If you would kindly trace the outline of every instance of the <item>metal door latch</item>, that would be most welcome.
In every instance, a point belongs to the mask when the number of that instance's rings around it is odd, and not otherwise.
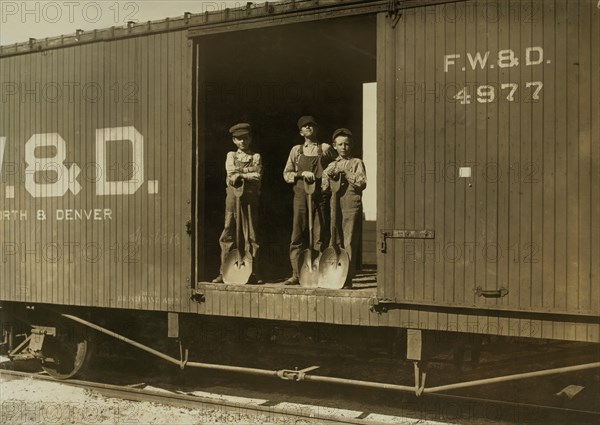
[[[502,287],[498,289],[492,290],[484,290],[482,287],[478,286],[475,290],[475,294],[480,297],[489,298],[501,298],[507,295],[508,294],[508,290],[506,288]]]
[[[387,250],[387,238],[410,239],[434,239],[436,233],[432,230],[382,230],[380,236],[380,251],[385,254]]]

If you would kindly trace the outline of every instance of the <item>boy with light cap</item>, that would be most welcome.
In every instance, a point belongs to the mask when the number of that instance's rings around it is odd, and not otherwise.
[[[241,219],[243,232],[248,234],[249,246],[244,248],[251,251],[253,259],[253,268],[254,272],[251,277],[249,283],[262,283],[257,276],[257,259],[260,247],[257,237],[258,221],[258,208],[261,182],[262,178],[262,160],[260,154],[254,153],[250,150],[252,139],[252,129],[249,123],[239,123],[229,129],[233,143],[238,147],[237,151],[228,152],[225,163],[226,175],[226,196],[224,228],[219,240],[221,249],[221,263],[219,275],[214,279],[212,283],[223,283],[223,264],[228,254],[235,248],[236,224],[236,202],[233,188],[239,186],[244,180],[244,190],[240,200],[242,214]]]
[[[329,209],[327,205],[327,197],[323,196],[320,189],[323,170],[337,155],[328,143],[320,143],[317,138],[318,126],[313,116],[301,116],[297,123],[300,135],[304,138],[303,144],[297,145],[291,149],[283,174],[284,180],[288,183],[293,185],[294,194],[293,205],[293,226],[290,247],[290,260],[292,268],[292,276],[285,281],[285,285],[299,285],[299,260],[301,252],[308,247],[308,218],[307,197],[304,187],[304,179],[309,183],[315,183],[316,188],[313,195],[314,221],[313,235],[314,249],[320,252],[327,247],[329,236]]]
[[[322,189],[324,193],[330,193],[330,179],[341,179],[341,186],[338,194],[339,200],[338,205],[336,229],[343,247],[350,257],[350,265],[348,275],[344,287],[349,288],[356,270],[356,263],[359,240],[359,231],[362,218],[362,193],[367,183],[366,170],[362,159],[351,157],[351,149],[353,138],[352,132],[345,128],[340,128],[334,131],[332,138],[334,148],[339,155],[323,172]],[[331,204],[333,208],[333,199]]]

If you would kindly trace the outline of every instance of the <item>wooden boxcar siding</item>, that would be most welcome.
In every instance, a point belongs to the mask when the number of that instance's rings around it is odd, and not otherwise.
[[[199,284],[196,291],[203,296],[203,302],[195,304],[194,312],[201,314],[245,318],[251,318],[376,327],[385,326],[442,331],[463,332],[507,336],[591,342],[600,342],[600,325],[596,323],[581,323],[571,318],[558,321],[548,315],[539,315],[535,318],[527,317],[516,317],[514,312],[494,312],[469,309],[456,310],[404,305],[384,313],[371,311],[371,298],[375,295],[374,291],[340,291],[319,289],[239,286],[240,285]]]
[[[380,180],[387,183],[379,192],[379,229],[434,229],[435,240],[389,240],[387,253],[379,255],[379,295],[407,303],[563,313],[598,316],[600,309],[600,83],[600,10],[597,0],[568,1],[487,1],[479,0],[406,10],[395,28],[383,16],[379,23],[380,100]],[[474,294],[477,287],[488,290],[507,289],[509,294],[501,298],[483,298]],[[499,52],[509,58],[512,51],[519,65],[499,67]],[[484,57],[489,52],[486,66],[472,66],[467,55]],[[471,167],[472,178],[458,178],[458,167]],[[455,98],[463,88],[470,97],[465,105]],[[511,87],[501,84],[517,84],[513,102],[507,99]],[[538,100],[532,99],[537,83],[543,83]],[[492,89],[496,94],[491,102],[484,96]],[[539,51],[543,48],[543,61],[539,65]],[[526,60],[527,49],[531,47],[529,64]]]
[[[0,137],[5,137],[0,187],[2,260],[0,271],[0,300],[140,309],[172,310],[187,309],[181,300],[187,300],[186,280],[190,270],[189,239],[185,231],[185,223],[190,216],[191,124],[191,50],[184,31],[94,43],[9,57],[0,59],[0,80],[2,91],[0,122]],[[116,127],[134,127],[143,137],[144,181],[134,194],[101,196],[96,191],[96,130]],[[26,174],[31,172],[25,157],[25,144],[34,134],[58,133],[66,144],[65,166],[79,165],[81,172],[76,179],[82,187],[78,193],[67,192],[64,196],[48,197],[48,186],[42,186],[41,196],[33,197],[25,188]],[[97,168],[99,173],[108,173],[110,179],[140,178],[139,169],[132,164],[130,144],[109,142],[107,170]],[[67,209],[95,209],[111,209],[112,220],[57,220],[57,214]],[[27,220],[15,220],[5,212],[17,210],[27,215]],[[45,184],[53,176],[39,172],[35,180]],[[35,156],[54,155],[51,149],[37,149]],[[37,216],[39,209],[44,211],[46,219],[41,221]],[[58,161],[49,159],[58,169],[64,165]],[[14,199],[9,196],[10,186],[14,188]],[[152,186],[159,192],[152,195]]]

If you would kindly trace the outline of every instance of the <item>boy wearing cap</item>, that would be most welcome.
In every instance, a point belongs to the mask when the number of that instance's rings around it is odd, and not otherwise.
[[[359,226],[362,219],[362,193],[366,186],[367,182],[365,166],[362,160],[351,156],[351,149],[353,138],[351,131],[345,128],[341,128],[334,131],[332,138],[334,148],[339,155],[323,172],[322,189],[324,193],[330,192],[330,178],[341,178],[341,186],[338,193],[339,197],[336,226],[339,238],[350,258],[350,265],[347,279],[344,287],[350,288],[355,271],[359,239]]]
[[[321,251],[326,248],[329,236],[329,209],[327,205],[327,198],[323,196],[320,189],[323,170],[337,155],[328,143],[320,143],[317,138],[318,126],[313,116],[301,116],[297,123],[300,135],[304,138],[304,143],[293,147],[290,152],[283,174],[284,180],[288,183],[293,185],[294,194],[293,207],[293,226],[290,247],[290,260],[292,268],[292,276],[285,281],[285,285],[299,285],[299,260],[300,254],[308,245],[308,222],[307,197],[304,187],[304,179],[309,183],[315,182],[316,189],[313,195],[313,204],[315,221],[313,230],[314,236],[314,250]]]
[[[221,259],[220,274],[214,279],[212,283],[223,283],[222,275],[225,258],[234,247],[236,231],[236,202],[233,187],[238,187],[244,179],[244,192],[240,199],[242,214],[241,221],[244,232],[248,234],[249,245],[246,250],[250,249],[253,259],[253,266],[254,272],[250,279],[250,283],[262,283],[256,275],[257,259],[260,247],[257,238],[257,225],[258,207],[262,174],[262,160],[260,154],[254,153],[250,150],[252,139],[252,130],[249,123],[239,123],[229,129],[233,142],[238,149],[227,154],[225,165],[226,173],[226,192],[225,221],[224,228],[219,240],[221,249]]]

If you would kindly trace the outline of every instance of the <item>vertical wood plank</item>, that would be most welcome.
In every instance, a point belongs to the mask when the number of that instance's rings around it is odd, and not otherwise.
[[[522,184],[522,178],[521,174],[523,166],[521,162],[522,148],[520,140],[522,123],[521,116],[522,104],[526,100],[523,92],[522,102],[510,102],[508,120],[509,125],[508,134],[508,142],[509,174],[510,179],[509,186],[508,244],[507,248],[509,257],[508,292],[507,298],[510,306],[518,308],[520,297],[521,242],[520,230],[521,226]],[[509,46],[519,46],[522,36],[522,24],[509,19]],[[508,67],[506,81],[515,82],[520,80],[520,71],[515,67]],[[521,1],[509,0],[510,15],[521,10]]]
[[[555,221],[554,225],[555,241],[554,272],[555,291],[554,295],[555,303],[554,308],[559,311],[565,311],[567,307],[567,285],[567,243],[568,237],[567,211],[569,207],[567,196],[567,118],[567,75],[569,71],[568,60],[568,48],[567,43],[568,33],[567,2],[556,2],[555,21],[556,44],[555,55],[556,67],[555,108],[556,112],[554,133],[556,138],[555,143]],[[556,327],[555,332],[563,332],[564,328]]]
[[[403,27],[404,33],[403,41],[404,45],[404,52],[399,69],[403,69],[404,73],[401,79],[407,89],[404,92],[404,100],[397,104],[399,123],[397,127],[397,143],[398,149],[396,155],[396,169],[402,170],[400,188],[396,193],[396,229],[411,229],[416,228],[416,221],[417,187],[418,179],[416,175],[417,157],[417,146],[422,140],[416,141],[417,98],[416,93],[419,86],[418,75],[421,70],[416,66],[422,64],[422,60],[416,45],[417,33],[421,29],[416,24],[416,17],[414,12]],[[404,287],[403,299],[409,301],[415,299],[415,266],[417,243],[409,239],[396,242],[399,248],[400,261],[395,264],[403,264],[403,276],[402,283]],[[400,273],[396,273],[396,281]]]
[[[532,280],[532,263],[531,254],[533,250],[532,243],[532,188],[535,178],[534,174],[536,166],[533,161],[532,154],[534,139],[533,116],[534,110],[538,110],[539,101],[528,94],[520,105],[520,144],[518,160],[519,168],[519,192],[520,190],[518,217],[519,227],[518,226],[519,237],[517,241],[518,245],[517,249],[519,262],[518,277],[518,299],[516,307],[520,309],[529,309],[531,304]],[[521,24],[519,50],[524,53],[527,48],[532,45],[532,24],[528,22]],[[534,81],[531,66],[519,66],[519,73],[516,77],[525,91],[530,92],[531,88],[527,89],[526,82]],[[532,0],[521,3],[522,10],[533,10],[534,5]]]
[[[579,212],[580,208],[579,201],[580,190],[579,185],[579,161],[580,157],[579,142],[579,80],[581,67],[579,53],[578,25],[579,21],[579,2],[567,2],[567,70],[565,82],[567,88],[565,101],[567,114],[566,119],[566,205],[568,205],[566,212],[566,234],[567,238],[566,245],[566,310],[574,313],[578,307],[579,275],[579,254],[578,250],[579,226]]]
[[[413,108],[409,111],[412,116],[412,134],[406,139],[413,147],[413,194],[408,194],[412,208],[413,229],[425,229],[425,201],[429,195],[425,190],[425,171],[426,167],[425,152],[428,141],[425,136],[425,108],[427,104],[425,91],[426,85],[425,74],[427,70],[426,52],[434,49],[420,47],[422,43],[427,43],[426,25],[416,25],[412,32],[414,38],[413,47],[412,82],[414,81],[416,94],[413,103]],[[423,251],[424,245],[422,240],[413,241],[414,251],[409,262],[412,266],[413,298],[421,301],[424,297],[424,262]],[[426,8],[419,8],[412,23],[420,22],[426,23]],[[411,126],[407,125],[407,129]]]
[[[544,231],[543,227],[544,221],[544,184],[543,177],[545,138],[545,132],[544,116],[546,101],[545,97],[546,92],[532,103],[531,134],[531,165],[526,175],[531,182],[531,235],[530,246],[525,248],[525,260],[531,264],[531,276],[530,280],[531,290],[531,298],[528,306],[535,308],[540,308],[544,305],[543,298],[543,257]],[[537,0],[532,5],[532,10],[536,10],[532,26],[531,46],[544,46],[544,31],[543,12],[544,4]],[[541,81],[545,86],[545,64],[531,67],[530,81]]]
[[[464,154],[458,166],[471,168],[471,178],[460,178],[457,184],[460,190],[464,190],[464,205],[461,216],[457,217],[459,222],[463,224],[462,243],[458,244],[461,255],[460,263],[463,269],[464,279],[459,288],[461,303],[471,305],[475,304],[476,270],[476,262],[478,222],[478,200],[477,196],[479,184],[477,180],[478,169],[477,164],[479,152],[483,150],[485,153],[485,139],[479,139],[484,131],[479,131],[479,115],[485,112],[485,104],[480,103],[477,93],[479,85],[488,85],[484,74],[477,65],[473,68],[472,64],[466,59],[465,86],[469,85],[469,90],[472,96],[472,104],[465,105],[464,148]],[[464,25],[465,39],[465,52],[477,52],[480,41],[478,21],[482,19],[465,19]],[[468,6],[476,13],[477,11],[477,3]],[[483,45],[483,51],[487,51]]]
[[[444,125],[432,125],[435,130],[434,163],[435,175],[433,176],[435,183],[435,196],[434,207],[435,220],[434,224],[435,238],[430,245],[426,244],[427,250],[431,249],[434,263],[434,277],[433,302],[445,304],[445,295],[446,281],[444,253],[444,246],[446,233],[445,224],[446,213],[445,202],[446,179],[445,172],[447,162],[446,155],[446,140],[448,127]],[[434,118],[435,122],[447,123],[446,113],[447,109],[446,93],[449,88],[449,81],[443,67],[436,66],[434,80],[436,91],[435,113]],[[443,8],[435,7],[436,12],[433,18],[435,22],[435,46],[436,58],[448,53],[446,46],[446,33]]]
[[[324,299],[325,303],[325,307],[324,311],[325,315],[325,322],[328,323],[333,323],[334,321],[334,303],[331,297],[325,295]]]
[[[591,226],[592,216],[591,180],[592,172],[591,166],[592,156],[591,145],[593,140],[591,127],[592,115],[590,116],[592,99],[591,95],[592,89],[591,80],[593,75],[599,75],[591,73],[592,59],[592,46],[596,45],[591,38],[591,29],[592,3],[579,2],[578,19],[579,60],[578,113],[578,173],[579,197],[578,234],[576,238],[578,255],[577,312],[591,312],[591,285],[592,269],[590,256],[592,235],[593,230]],[[578,336],[586,334],[588,329],[583,332],[578,332]],[[596,27],[599,21],[595,21]],[[596,103],[600,102],[596,98]],[[596,183],[600,182],[599,178]]]
[[[378,64],[377,68],[378,94],[377,114],[378,120],[378,164],[377,177],[378,181],[386,181],[390,185],[379,185],[377,194],[378,204],[377,212],[378,234],[381,230],[393,228],[394,222],[393,212],[394,202],[395,184],[393,166],[395,161],[393,156],[395,143],[395,96],[390,96],[395,90],[395,57],[396,53],[395,34],[383,13],[377,16],[377,54]],[[383,296],[395,297],[395,277],[394,264],[395,248],[394,244],[389,244],[387,253],[378,252],[378,295]],[[325,308],[325,317],[327,317],[327,308]]]
[[[283,295],[282,302],[282,319],[285,320],[290,320],[292,319],[291,308],[291,299],[293,296],[289,294],[284,293]]]
[[[318,323],[322,323],[326,320],[325,307],[325,300],[323,296],[317,296],[316,299],[316,320]]]
[[[455,129],[455,124],[457,120],[457,108],[461,105],[448,101],[446,105],[446,109],[444,126],[447,130],[445,134],[444,165],[444,209],[444,234],[443,239],[439,241],[444,265],[444,305],[455,304],[455,288],[456,284],[453,261],[449,258],[450,247],[455,243],[455,222],[454,218],[456,193],[455,185],[456,179],[455,171],[457,162],[455,147],[457,143],[457,137]],[[459,50],[460,46],[457,42],[456,30],[451,22],[443,18],[445,49],[446,54]],[[446,73],[446,87],[454,87],[457,95],[462,87],[459,82],[458,67],[450,67]],[[457,16],[457,4],[452,3],[444,6],[446,15]],[[447,92],[446,96],[451,95]]]
[[[410,92],[405,89],[413,80],[409,80],[407,63],[408,51],[410,44],[407,39],[410,33],[407,27],[411,21],[410,16],[398,23],[395,33],[395,49],[393,58],[387,66],[396,72],[386,77],[397,83],[391,89],[401,92],[399,101],[395,100],[395,107],[388,118],[394,122],[390,136],[394,143],[386,153],[386,182],[394,181],[393,192],[394,196],[388,196],[389,200],[386,204],[387,211],[391,218],[386,223],[385,229],[401,229],[406,227],[405,214],[407,206],[406,194],[409,183],[406,175],[411,164],[407,164],[408,160],[405,155],[406,146],[411,140],[406,138],[406,111],[411,101]],[[407,287],[410,283],[406,274],[405,260],[407,247],[404,241],[391,240],[388,244],[388,257],[391,261],[391,268],[386,274],[387,278],[392,280],[394,286],[391,292],[395,294],[394,299],[399,300],[408,300]],[[390,244],[394,249],[389,250]],[[400,170],[399,174],[395,170]]]
[[[555,279],[556,241],[555,236],[556,214],[556,194],[555,187],[557,179],[556,168],[556,112],[557,78],[558,54],[556,46],[556,39],[560,36],[555,29],[555,15],[556,11],[554,2],[544,2],[543,11],[543,43],[545,55],[551,63],[544,65],[543,72],[544,91],[543,98],[543,118],[544,122],[543,137],[544,137],[542,174],[543,178],[543,231],[542,254],[543,281],[542,290],[542,306],[546,308],[555,308]],[[547,332],[551,332],[551,328],[543,328]]]
[[[340,323],[348,324],[352,323],[352,298],[348,297],[344,297],[341,299],[342,309],[342,322]]]
[[[261,317],[260,316],[259,307],[259,293],[255,292],[253,292],[252,294],[251,292],[250,308],[251,312],[250,317],[255,318]]]
[[[600,258],[600,183],[600,143],[592,142],[590,147],[591,149],[591,171],[590,175],[591,197],[591,216],[590,233],[591,241],[590,258],[595,259]],[[598,47],[600,44],[600,25],[596,25],[600,20],[600,8],[593,8],[590,15],[591,25],[591,39],[590,43],[591,57],[591,64],[590,75],[600,75],[600,51]],[[591,141],[596,141],[600,140],[600,121],[596,118],[600,116],[600,79],[592,77],[591,82],[590,98],[593,99],[590,110],[591,124]],[[597,314],[600,310],[600,261],[592,260],[590,278],[591,283],[590,288],[590,310]],[[599,325],[594,327],[598,329]]]
[[[314,295],[311,295],[307,296],[307,321],[310,322],[316,322],[317,320],[317,297]]]
[[[435,19],[436,15],[436,7],[429,7],[424,10],[425,43],[428,47],[425,51],[425,66],[422,101],[424,105],[423,109],[425,150],[422,168],[420,175],[424,183],[424,192],[423,196],[424,208],[424,229],[435,229],[437,215],[436,210],[437,193],[436,188],[437,184],[436,173],[437,158],[436,153],[438,131],[437,127],[437,105],[440,101],[436,78],[441,67],[436,67],[437,58],[444,55],[438,48],[438,41],[436,36],[437,26]],[[422,299],[430,301],[434,301],[435,272],[437,265],[435,251],[435,240],[424,240],[421,245],[421,260],[424,285]]]

